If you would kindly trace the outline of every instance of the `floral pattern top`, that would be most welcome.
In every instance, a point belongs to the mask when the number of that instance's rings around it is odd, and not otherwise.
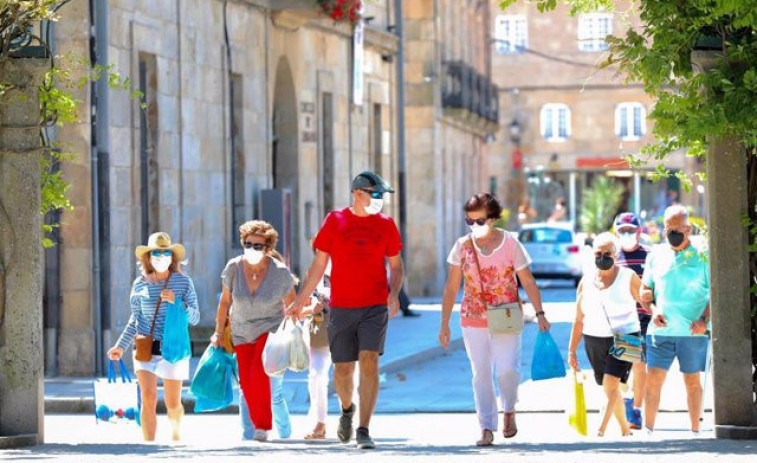
[[[492,305],[499,305],[518,301],[518,288],[516,274],[530,265],[531,260],[527,252],[519,241],[505,230],[503,242],[489,255],[483,254],[477,245],[473,246],[469,234],[458,239],[448,256],[447,262],[452,265],[461,267],[464,281],[464,291],[461,308],[461,325],[465,327],[487,327],[486,314],[486,308],[482,301],[481,290],[481,276],[482,276],[486,302]],[[480,275],[477,267],[474,252],[478,254],[481,271]]]

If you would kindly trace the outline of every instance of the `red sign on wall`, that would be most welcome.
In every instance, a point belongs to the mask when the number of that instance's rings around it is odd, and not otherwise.
[[[512,168],[517,169],[519,169],[523,167],[523,155],[521,151],[517,149],[515,149],[512,153]]]

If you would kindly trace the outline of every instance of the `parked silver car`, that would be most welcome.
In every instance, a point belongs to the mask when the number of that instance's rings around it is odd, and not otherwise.
[[[583,243],[578,243],[571,223],[535,223],[523,225],[518,233],[518,237],[532,259],[531,270],[536,278],[559,279],[571,279],[577,287],[583,274],[582,253]]]

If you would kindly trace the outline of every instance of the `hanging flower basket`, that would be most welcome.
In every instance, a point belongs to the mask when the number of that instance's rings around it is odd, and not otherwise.
[[[362,0],[316,0],[316,2],[320,7],[322,12],[336,22],[341,22],[346,21],[353,24],[357,22],[360,17],[360,11],[362,4]]]

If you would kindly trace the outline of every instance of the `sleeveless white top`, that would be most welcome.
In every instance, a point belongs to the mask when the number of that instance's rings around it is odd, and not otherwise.
[[[584,316],[583,321],[583,334],[596,337],[612,337],[614,332],[625,334],[640,332],[640,325],[637,313],[636,303],[631,292],[631,279],[634,274],[633,270],[623,267],[618,267],[618,273],[613,283],[607,288],[600,290],[594,285],[594,275],[590,274],[585,277],[583,283],[581,308]]]

